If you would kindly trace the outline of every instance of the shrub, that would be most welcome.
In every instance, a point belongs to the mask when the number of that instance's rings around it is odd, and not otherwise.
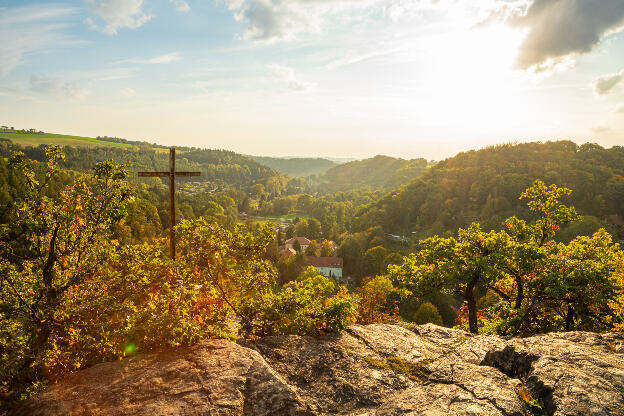
[[[413,319],[416,324],[422,324],[431,323],[442,326],[443,322],[442,318],[437,309],[432,303],[428,302],[423,302],[419,307],[415,313]]]
[[[357,319],[358,323],[367,324],[380,322],[384,319],[397,314],[392,305],[389,304],[388,297],[393,291],[393,285],[389,278],[385,276],[377,276],[370,279],[366,279],[361,287],[358,288],[358,292],[359,302]]]

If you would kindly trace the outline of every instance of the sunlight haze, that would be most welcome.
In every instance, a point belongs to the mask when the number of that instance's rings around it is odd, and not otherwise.
[[[106,0],[62,1],[0,1],[0,124],[90,137],[105,135],[165,144],[227,149],[250,155],[362,157],[384,154],[406,158],[422,157],[439,160],[464,150],[505,142],[570,139],[578,143],[595,142],[607,147],[624,144],[624,3],[620,0],[357,0]]]

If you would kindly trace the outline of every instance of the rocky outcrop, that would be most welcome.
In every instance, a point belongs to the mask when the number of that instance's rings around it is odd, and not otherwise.
[[[141,355],[119,362],[101,364],[74,374],[53,386],[26,404],[18,414],[25,415],[384,415],[624,415],[624,334],[556,333],[521,339],[471,334],[430,324],[411,328],[398,325],[378,324],[366,326],[352,325],[347,332],[319,337],[282,336],[237,343],[220,340],[209,340],[192,347],[159,354]]]

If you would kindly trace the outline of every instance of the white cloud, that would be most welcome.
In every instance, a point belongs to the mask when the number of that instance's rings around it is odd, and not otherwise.
[[[527,29],[527,35],[520,47],[516,63],[517,67],[521,69],[534,69],[538,70],[548,69],[557,64],[563,59],[590,52],[609,34],[624,29],[624,1],[620,0],[534,0],[524,15],[508,20],[512,25]]]
[[[165,54],[149,59],[143,61],[143,63],[150,64],[156,64],[169,63],[180,60],[180,57],[178,53],[168,53],[170,54]]]
[[[43,77],[35,75],[31,75],[30,82],[30,89],[35,92],[57,98],[65,98],[81,100],[87,98],[91,93],[90,89],[82,87],[74,83],[66,81],[57,77]]]
[[[78,9],[57,6],[35,5],[26,7],[4,8],[0,16],[0,63],[0,76],[4,76],[19,65],[26,56],[48,51],[52,48],[65,47],[79,43],[65,33],[66,24],[58,23],[60,19],[65,19],[76,13]]]
[[[349,24],[358,24],[374,26],[381,21],[407,23],[412,29],[415,24],[431,24],[446,16],[469,25],[483,24],[487,21],[507,18],[512,15],[522,14],[531,0],[481,0],[477,1],[441,0],[216,0],[217,4],[224,5],[233,12],[235,20],[245,24],[245,28],[240,38],[248,40],[271,41],[295,39],[306,33],[318,34],[337,27],[344,31]]]
[[[133,29],[141,26],[151,19],[151,15],[145,13],[142,8],[143,4],[143,0],[85,0],[91,9],[105,24],[100,28],[104,33],[112,35],[117,33],[118,29],[123,28],[129,28]],[[91,27],[98,27],[92,19],[88,24]]]
[[[76,9],[67,7],[49,6],[39,6],[36,7],[30,6],[15,8],[0,8],[2,15],[0,15],[0,26],[19,24],[31,23],[35,21],[49,20],[66,17],[67,15],[75,13]]]
[[[186,1],[182,0],[170,0],[170,1],[178,11],[182,12],[186,12],[190,11],[190,7],[188,3]]]
[[[279,0],[275,1],[269,0],[259,0],[246,3],[240,8],[235,16],[237,20],[247,22],[247,27],[243,35],[244,39],[266,40],[281,39],[287,39],[291,38],[298,33],[308,28],[308,18],[295,3]]]
[[[358,10],[367,13],[372,13],[371,6],[384,4],[384,0],[217,0],[217,3],[224,4],[229,10],[233,11],[235,19],[246,24],[246,29],[242,35],[242,39],[269,41],[292,39],[305,32],[318,33],[326,26],[330,17],[341,15],[345,16]]]
[[[164,64],[171,63],[177,61],[181,59],[179,53],[175,52],[166,54],[156,56],[152,58],[133,58],[115,62],[116,64],[125,63],[145,64],[149,65],[156,64]]]
[[[531,2],[531,0],[520,0],[516,1],[497,1],[488,8],[484,9],[485,17],[479,20],[476,25],[478,27],[486,26],[492,23],[509,21],[522,16],[525,14],[527,9]]]
[[[619,73],[605,75],[600,77],[594,81],[594,88],[595,92],[599,95],[605,95],[610,93],[624,78],[624,71],[620,71]]]
[[[296,91],[304,91],[308,90],[312,87],[312,83],[305,82],[298,79],[293,68],[275,64],[267,66],[269,74],[272,78],[276,79],[284,83],[289,90]]]

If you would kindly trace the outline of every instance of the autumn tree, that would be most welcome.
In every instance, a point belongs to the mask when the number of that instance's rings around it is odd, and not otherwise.
[[[385,319],[395,315],[394,309],[388,300],[390,294],[394,289],[392,282],[387,276],[374,276],[376,277],[364,279],[362,286],[358,287],[357,292],[359,299],[358,310],[358,314],[357,318],[359,323],[368,324],[381,322]]]
[[[6,199],[10,204],[1,214],[6,220],[0,227],[0,410],[70,372],[102,361],[119,359],[137,352],[193,343],[205,337],[253,337],[274,334],[319,334],[343,329],[355,314],[356,299],[343,287],[314,270],[280,288],[274,265],[266,259],[267,246],[276,238],[270,226],[253,231],[241,225],[227,229],[214,222],[214,217],[182,221],[176,228],[178,255],[176,259],[168,258],[165,241],[134,227],[143,218],[155,219],[156,212],[144,203],[134,204],[134,215],[122,222],[134,192],[124,167],[111,162],[97,164],[91,175],[65,172],[58,166],[64,155],[58,146],[46,149],[47,164],[34,163],[19,152],[0,164],[21,187]],[[305,256],[300,252],[293,263],[294,278],[305,265]],[[225,196],[216,198],[220,206],[235,209],[234,200]],[[231,320],[235,316],[240,323],[238,334],[233,332]],[[131,244],[141,239],[146,240],[144,244]]]
[[[0,298],[1,332],[0,340],[2,353],[1,365],[4,387],[11,390],[13,384],[36,381],[42,374],[46,356],[53,347],[50,341],[63,326],[62,322],[66,317],[62,305],[68,291],[99,273],[114,243],[111,238],[112,226],[122,219],[125,213],[125,205],[133,193],[125,179],[127,174],[123,167],[109,162],[97,164],[91,175],[79,177],[53,197],[46,196],[46,189],[54,184],[54,180],[61,170],[58,163],[64,156],[59,146],[51,146],[46,149],[48,159],[43,173],[21,153],[14,154],[10,161],[11,168],[25,179],[25,193],[23,199],[14,202],[11,222],[2,225],[0,229]]]
[[[332,242],[330,240],[324,239],[326,240],[323,240],[320,246],[320,256],[323,257],[329,257],[334,256],[335,252],[334,246]]]
[[[307,256],[311,256],[318,257],[320,253],[320,246],[316,240],[311,240],[305,251],[305,255]]]

